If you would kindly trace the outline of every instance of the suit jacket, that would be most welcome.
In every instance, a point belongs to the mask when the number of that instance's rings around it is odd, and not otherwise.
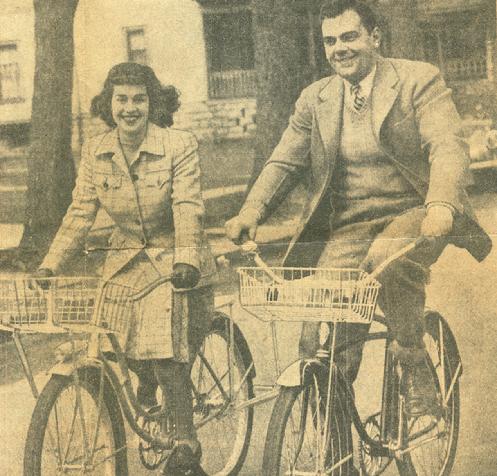
[[[115,224],[109,243],[103,275],[106,280],[115,275],[139,253],[145,250],[151,262],[161,275],[170,275],[174,263],[185,263],[195,266],[203,276],[212,277],[216,270],[203,231],[204,208],[200,188],[200,172],[196,138],[189,132],[169,128],[163,129],[149,122],[146,136],[139,150],[139,158],[128,166],[119,143],[117,128],[92,138],[83,145],[80,166],[71,204],[50,249],[41,266],[58,272],[74,252],[82,247],[100,206],[106,211]]]
[[[449,90],[446,86],[437,68],[426,63],[378,57],[372,92],[372,118],[374,134],[380,148],[427,203],[437,201],[449,203],[457,210],[452,242],[467,249],[480,261],[490,252],[491,241],[475,221],[464,189],[468,181],[469,156],[466,143],[459,134],[461,123]],[[345,81],[337,75],[313,83],[302,92],[286,130],[249,194],[244,207],[257,208],[263,221],[273,206],[281,201],[297,180],[305,177],[308,188],[308,198],[301,221],[284,258],[287,265],[313,266],[320,255],[320,244],[324,245],[329,235],[330,199],[328,192],[334,186],[330,183],[340,144]],[[315,243],[314,247],[295,247],[298,242]]]

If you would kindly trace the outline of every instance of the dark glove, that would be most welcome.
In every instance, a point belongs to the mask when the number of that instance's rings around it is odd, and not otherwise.
[[[200,273],[198,269],[188,264],[182,263],[178,263],[173,266],[173,270],[171,278],[171,281],[174,287],[180,289],[188,288],[192,288],[196,286],[200,279]]]
[[[32,276],[34,281],[38,286],[44,290],[47,290],[49,287],[50,281],[45,278],[50,278],[54,276],[54,272],[50,269],[46,268],[40,268]]]

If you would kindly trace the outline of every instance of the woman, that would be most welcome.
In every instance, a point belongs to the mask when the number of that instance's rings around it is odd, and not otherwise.
[[[202,225],[204,211],[200,190],[200,174],[196,140],[191,133],[170,128],[173,122],[172,115],[179,107],[178,94],[174,87],[163,88],[152,69],[135,63],[121,63],[110,69],[102,91],[92,102],[92,114],[100,117],[112,130],[92,138],[83,145],[80,167],[71,205],[51,246],[37,273],[38,277],[52,276],[62,270],[70,255],[81,247],[99,209],[103,208],[115,223],[104,266],[103,278],[135,287],[144,287],[162,276],[172,276],[171,284],[161,285],[143,300],[140,315],[133,316],[125,352],[139,377],[138,398],[142,404],[150,406],[156,404],[155,396],[157,380],[176,414],[176,435],[178,443],[164,470],[167,475],[205,474],[200,467],[200,447],[193,426],[193,413],[189,374],[189,363],[208,326],[213,303],[212,283],[215,271],[215,265],[205,240]]]

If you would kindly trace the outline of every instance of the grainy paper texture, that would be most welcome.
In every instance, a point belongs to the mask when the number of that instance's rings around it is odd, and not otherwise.
[[[191,223],[176,241],[169,225],[171,241],[149,246],[176,250],[177,260],[210,270],[205,253],[198,257],[199,232],[205,233],[215,257],[228,254],[233,268],[222,268],[215,290],[217,306],[233,300],[234,305],[220,308],[223,313],[230,310],[250,349],[255,367],[255,394],[260,397],[275,381],[271,326],[242,309],[238,301],[238,276],[233,267],[246,264],[226,237],[223,225],[243,208],[262,219],[256,236],[265,262],[279,266],[294,235],[304,233],[311,243],[294,247],[287,265],[359,267],[371,270],[379,261],[419,235],[426,202],[455,217],[451,234],[459,246],[451,245],[415,260],[426,279],[428,266],[434,261],[427,286],[427,307],[442,313],[456,338],[462,364],[459,435],[452,475],[496,475],[494,452],[497,447],[496,376],[494,357],[497,342],[495,282],[497,259],[493,249],[480,264],[464,247],[481,259],[489,249],[474,223],[475,219],[494,241],[497,209],[497,155],[487,148],[486,136],[496,123],[496,3],[492,0],[375,1],[393,24],[381,23],[381,34],[350,23],[364,37],[348,39],[342,24],[327,24],[324,47],[315,2],[265,0],[78,0],[74,17],[73,71],[48,71],[48,76],[37,75],[35,27],[40,49],[63,62],[68,47],[42,41],[51,37],[30,0],[0,0],[0,270],[2,283],[35,271],[18,249],[26,223],[37,220],[29,203],[30,146],[40,130],[31,127],[35,80],[44,81],[53,101],[45,110],[47,125],[60,113],[71,130],[71,146],[53,148],[53,154],[71,150],[77,171],[83,143],[109,130],[107,124],[90,114],[91,99],[100,93],[110,67],[120,62],[137,62],[152,67],[161,83],[179,89],[181,105],[174,118],[175,134],[172,141],[160,145],[163,159],[142,172],[148,181],[141,192],[145,201],[164,192],[165,204],[175,194],[169,172],[175,168],[186,186],[175,188],[185,208],[177,209],[173,220]],[[23,475],[23,461],[32,459],[33,447],[25,454],[26,436],[35,404],[9,332],[0,341],[0,474]],[[81,252],[58,272],[64,275],[102,275],[106,253],[116,248],[108,236],[126,219],[132,234],[160,215],[131,217],[135,204],[131,197],[128,217],[124,206],[112,219],[100,206]],[[357,407],[362,419],[380,410],[384,344],[375,341],[366,345],[355,387]],[[56,347],[67,338],[45,334],[20,335],[39,391],[51,379],[49,369],[56,363]],[[222,456],[236,442],[234,425],[216,418],[199,431],[207,473],[217,474]],[[265,437],[274,399],[255,407],[251,442],[240,475],[261,475]],[[401,58],[402,52],[425,62],[416,64],[376,57],[370,82],[362,83],[364,94],[358,98],[345,81],[367,48]],[[279,371],[298,358],[300,323],[277,323]],[[152,474],[140,462],[138,438],[126,424],[129,475]],[[99,169],[101,190],[79,189],[96,203],[122,185],[112,180],[115,170]],[[64,75],[72,75],[71,119],[58,101],[65,91],[52,89]],[[404,316],[412,313],[418,303],[397,298],[381,301]],[[196,420],[220,409],[219,396],[208,403],[197,397]],[[59,14],[52,24],[72,22],[58,0],[46,0]],[[246,188],[260,173],[260,165],[278,143],[271,160],[247,198]],[[0,284],[0,316],[8,321],[6,284]],[[195,220],[199,186],[206,210],[201,227]],[[330,78],[325,54],[343,56],[335,66],[338,74]],[[291,194],[283,194],[288,177],[300,178],[309,191],[290,183]],[[67,183],[71,183],[71,167],[60,168],[56,160],[49,172],[55,177],[67,168]],[[282,95],[282,84],[295,77],[293,89]],[[367,253],[373,239],[379,235],[373,258]],[[354,460],[359,465],[357,435],[354,431]],[[406,276],[397,275],[389,285],[393,290]],[[129,252],[135,245],[124,240],[117,245]],[[418,474],[439,475],[426,469],[419,461]],[[46,202],[64,208],[53,193]],[[265,297],[278,301],[277,285]],[[407,213],[402,226],[392,218]],[[158,218],[172,221],[172,209]],[[398,474],[393,462],[384,474]],[[336,234],[328,231],[333,212]],[[416,293],[416,278],[406,283]],[[157,152],[157,141],[144,153]],[[472,180],[463,173],[470,163]],[[290,125],[279,142],[291,111]],[[41,189],[39,203],[49,196]],[[459,193],[466,184],[469,198]],[[329,293],[323,302],[334,303]],[[405,329],[400,317],[396,326]]]

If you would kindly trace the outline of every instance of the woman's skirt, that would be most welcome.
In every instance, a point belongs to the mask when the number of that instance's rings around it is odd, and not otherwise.
[[[209,329],[214,309],[214,297],[212,287],[207,286],[188,291],[174,290],[171,284],[167,282],[159,286],[140,300],[130,318],[127,336],[124,343],[124,349],[127,357],[135,360],[148,359],[164,359],[171,358],[180,362],[189,362],[202,342],[204,335]],[[112,278],[112,282],[128,286],[141,290],[161,277],[159,273],[145,253],[140,253]]]

